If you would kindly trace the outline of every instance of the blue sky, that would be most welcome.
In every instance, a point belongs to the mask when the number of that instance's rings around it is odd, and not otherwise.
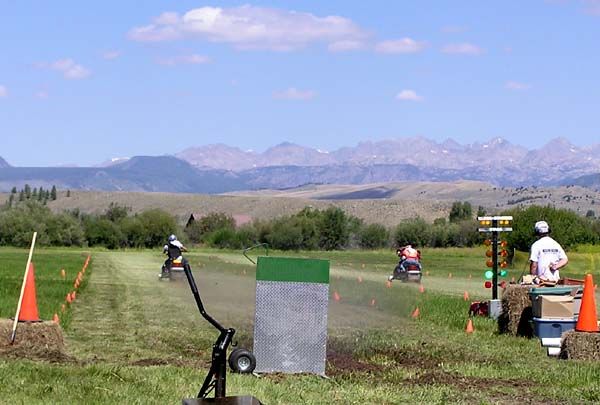
[[[422,136],[441,142],[450,137],[463,144],[499,137],[529,148],[538,148],[554,137],[565,137],[579,147],[600,142],[600,0],[456,1],[265,1],[252,3],[184,1],[100,2],[0,0],[0,155],[14,166],[91,165],[118,156],[173,154],[187,147],[218,143],[261,151],[284,140],[329,151],[363,141]]]

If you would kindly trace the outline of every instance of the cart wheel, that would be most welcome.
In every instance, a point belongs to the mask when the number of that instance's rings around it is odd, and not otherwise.
[[[246,349],[241,348],[237,348],[231,352],[228,362],[233,372],[241,373],[244,374],[253,372],[256,366],[256,361],[255,357],[252,352]]]

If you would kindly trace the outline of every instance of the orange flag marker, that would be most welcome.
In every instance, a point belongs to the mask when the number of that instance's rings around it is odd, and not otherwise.
[[[418,317],[419,317],[420,313],[419,309],[417,306],[413,312],[412,311],[411,317],[414,319]]]

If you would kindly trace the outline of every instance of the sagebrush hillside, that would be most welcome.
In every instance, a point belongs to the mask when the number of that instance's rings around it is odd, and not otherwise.
[[[422,182],[388,183],[364,185],[318,185],[286,190],[268,190],[221,195],[186,194],[180,193],[118,192],[99,192],[71,190],[69,198],[64,190],[59,192],[57,201],[49,201],[48,206],[55,211],[78,209],[83,212],[101,213],[113,202],[130,207],[134,213],[151,208],[161,208],[179,217],[184,223],[191,213],[202,214],[213,212],[222,212],[232,215],[245,215],[258,219],[267,219],[295,213],[307,206],[323,209],[331,205],[337,206],[369,223],[380,223],[391,227],[404,219],[419,216],[430,222],[439,217],[447,217],[453,201],[469,201],[473,207],[483,206],[488,213],[497,213],[508,208],[535,205],[546,205],[573,210],[581,215],[600,215],[600,193],[583,187],[576,186],[554,187],[527,187],[511,188],[497,187],[487,183],[463,181],[454,183]],[[0,201],[5,201],[7,194],[1,194]]]

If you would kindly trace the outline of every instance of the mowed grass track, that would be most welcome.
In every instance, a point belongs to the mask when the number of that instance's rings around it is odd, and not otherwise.
[[[416,284],[394,284],[386,288],[385,279],[396,259],[390,252],[363,252],[303,253],[295,255],[330,258],[332,265],[330,293],[337,292],[341,300],[330,300],[328,379],[306,375],[253,377],[229,374],[228,394],[251,394],[269,404],[338,403],[578,403],[600,401],[600,367],[594,363],[558,361],[547,357],[537,341],[497,335],[494,321],[476,318],[474,336],[464,334],[468,304],[462,300],[463,291],[472,288],[471,295],[489,296],[489,290],[476,291],[482,283],[483,250],[429,251],[425,263],[431,274],[424,281],[426,292],[420,295]],[[72,320],[65,330],[69,352],[76,360],[65,364],[36,363],[28,361],[0,360],[0,403],[179,403],[182,397],[195,396],[206,372],[216,331],[201,319],[185,280],[160,282],[156,279],[163,258],[153,251],[93,252],[91,277],[85,291],[72,308]],[[189,255],[207,311],[226,326],[236,327],[240,344],[251,348],[254,305],[254,266],[236,252],[202,251]],[[589,259],[573,260],[573,272],[584,271]],[[420,319],[412,320],[410,314],[417,305],[421,311]]]

